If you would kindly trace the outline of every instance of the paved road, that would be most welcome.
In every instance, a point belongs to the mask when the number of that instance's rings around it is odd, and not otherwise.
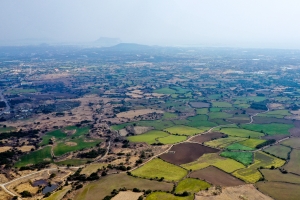
[[[0,100],[5,102],[6,106],[6,108],[2,111],[0,113],[1,116],[4,112],[6,112],[10,111],[10,107],[6,99],[5,99],[3,94],[1,90],[0,91]]]

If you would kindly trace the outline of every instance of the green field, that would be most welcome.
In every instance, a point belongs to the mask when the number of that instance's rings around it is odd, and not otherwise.
[[[239,142],[247,139],[243,138],[237,137],[228,137],[226,138],[222,138],[214,140],[209,141],[204,143],[206,145],[211,147],[220,148],[224,148],[234,143]]]
[[[171,133],[171,134],[186,135],[188,136],[198,134],[203,132],[206,130],[202,130],[195,128],[187,126],[179,125],[178,125],[176,126],[175,126],[165,129],[165,131]]]
[[[224,133],[231,136],[242,137],[247,138],[251,137],[249,138],[261,138],[259,137],[264,136],[264,134],[259,132],[250,131],[245,129],[233,128],[223,128],[219,130],[221,131],[220,132]]]
[[[204,115],[208,113],[208,108],[202,108],[200,109],[196,109],[196,113],[199,115]]]
[[[61,131],[63,130],[55,130],[47,133],[43,136],[42,137],[42,143],[41,141],[40,145],[45,145],[49,144],[49,140],[54,137],[55,139],[56,140],[63,139],[67,137],[67,134],[63,132]]]
[[[251,163],[252,165],[253,157],[253,153],[251,152],[233,152],[225,151],[220,154],[221,156],[233,159],[245,165],[246,166],[250,165]]]
[[[288,155],[291,150],[291,148],[281,145],[275,145],[270,147],[269,147],[266,149],[264,149],[264,152],[267,152],[275,156],[286,160],[288,157]]]
[[[285,118],[283,117],[288,116],[292,114],[287,110],[273,110],[275,111],[270,111],[266,113],[258,114],[257,116],[264,117],[268,117],[281,118]]]
[[[234,99],[248,102],[250,101],[251,103],[251,101],[258,102],[264,101],[266,98],[267,97],[257,96],[250,96],[246,97],[239,97]]]
[[[149,144],[157,143],[158,142],[157,139],[158,138],[170,136],[168,133],[161,131],[156,130],[152,130],[147,132],[146,133],[134,136],[130,136],[126,138],[131,142],[145,142]]]
[[[111,195],[111,193],[114,189],[119,190],[119,188],[121,188],[125,187],[130,190],[130,189],[137,188],[141,190],[147,190],[149,189],[153,191],[156,190],[167,191],[171,191],[173,187],[173,184],[164,182],[160,182],[152,180],[153,181],[134,177],[126,175],[127,174],[121,173],[123,174],[116,174],[108,175],[96,181],[90,182],[84,185],[82,189],[78,191],[74,198],[76,200],[95,200],[104,199],[105,196]]]
[[[15,165],[16,167],[20,167],[32,164],[35,164],[40,163],[44,161],[52,161],[51,151],[51,147],[49,146],[48,146],[41,149],[22,156],[21,157],[17,163]]]
[[[151,193],[151,194],[147,196],[146,200],[192,200],[195,198],[192,196],[188,196],[184,197],[176,196],[170,193],[162,192],[155,192]]]
[[[209,95],[208,98],[211,99],[217,99],[221,98],[221,95],[219,94],[212,94],[214,95]]]
[[[62,161],[54,163],[58,165],[63,165],[67,166],[68,165],[77,166],[86,164],[86,163],[91,160],[88,159],[70,159]]]
[[[269,135],[282,134],[289,134],[289,132],[288,130],[294,127],[292,124],[286,124],[273,123],[269,124],[247,124],[241,125],[241,127],[246,129],[254,131],[261,132],[261,131]]]
[[[174,125],[172,121],[165,121],[159,120],[156,120],[152,121],[140,121],[135,123],[139,126],[142,126],[153,127],[158,130],[162,130],[166,128],[170,127]]]
[[[208,111],[213,112],[219,112],[223,109],[217,107],[213,107],[208,109],[210,110]]]
[[[195,115],[197,116],[188,117],[187,119],[190,121],[207,121],[208,117],[207,115]]]
[[[242,145],[238,143],[234,143],[228,146],[227,147],[226,149],[230,151],[231,150],[235,150],[250,151],[255,149],[253,148],[252,148]]]
[[[226,102],[212,102],[212,107],[218,107],[225,108],[232,107],[232,105],[230,103]]]
[[[293,138],[288,139],[282,142],[281,144],[287,146],[288,146],[292,148],[300,148],[300,138],[297,138],[293,137]]]
[[[177,114],[173,113],[165,112],[163,115],[162,119],[166,120],[173,119],[178,117]]]
[[[251,148],[256,148],[256,146],[266,141],[267,140],[257,139],[249,139],[239,142],[240,144]]]
[[[242,164],[232,159],[220,157],[218,154],[214,153],[211,154],[205,154],[195,161],[193,162],[181,165],[183,167],[186,169],[191,170],[197,170],[205,168],[211,165],[216,167],[226,172],[230,173],[236,170],[241,169],[246,167]]]
[[[91,164],[90,164],[83,168],[80,174],[84,174],[88,176],[93,173],[96,172],[97,172],[98,169],[102,169],[102,168],[107,166],[107,164],[103,163],[93,163]]]
[[[167,87],[163,88],[157,89],[153,91],[154,93],[165,94],[175,94],[176,92],[176,90],[171,89]]]
[[[81,150],[87,148],[95,147],[100,141],[101,140],[95,140],[87,142],[85,142],[83,138],[80,138],[76,139],[68,141],[68,142],[72,142],[77,144],[74,146],[68,145],[63,142],[58,143],[54,148],[54,150],[53,151],[55,156],[60,156],[67,153],[74,151]]]
[[[227,113],[223,112],[212,112],[207,115],[209,115],[209,119],[224,119],[232,117],[232,114]]]
[[[1,127],[0,129],[0,133],[11,132],[11,131],[15,131],[17,129],[14,127]]]
[[[284,170],[285,169],[289,172],[290,172],[300,175],[300,150],[293,149],[290,155],[290,159],[288,163],[284,166]]]
[[[132,174],[139,177],[148,178],[159,178],[164,177],[165,180],[172,181],[178,181],[187,175],[187,171],[179,167],[166,162],[160,159],[156,158],[139,168],[133,171],[132,170]]]
[[[165,137],[159,138],[158,137],[158,141],[164,144],[173,144],[184,141],[188,138],[185,136],[178,136],[174,135],[170,135]]]
[[[257,182],[255,186],[257,187],[259,191],[266,194],[274,199],[279,200],[299,200],[300,192],[300,185],[287,183],[279,182]]]
[[[13,95],[15,94],[19,94],[34,93],[38,91],[35,89],[22,89],[16,88],[14,89],[9,90],[6,92]]]
[[[81,128],[76,128],[76,130],[75,134],[72,135],[72,137],[77,137],[83,135],[85,135],[89,133],[89,127],[83,127]]]
[[[197,179],[191,178],[187,178],[179,182],[175,190],[176,195],[177,194],[181,194],[186,191],[186,192],[193,193],[191,194],[199,192],[200,190],[204,190],[212,186],[208,183],[204,181]]]
[[[259,152],[255,152],[254,157],[254,163],[246,168],[245,169],[241,169],[234,172],[233,175],[243,180],[248,183],[254,183],[260,180],[262,177],[261,173],[257,170],[257,169],[261,167],[264,168],[271,168],[272,166],[276,168],[281,166],[284,165],[285,161],[277,158],[273,156],[267,154],[260,151]]]
[[[111,126],[110,128],[113,130],[116,130],[117,131],[122,129],[125,128],[125,127],[133,124],[133,122],[128,122],[130,123],[125,123]]]
[[[282,182],[292,183],[296,184],[300,184],[300,176],[294,174],[288,173],[284,174],[278,170],[262,169],[259,171],[261,171],[264,176],[264,177],[267,181]]]

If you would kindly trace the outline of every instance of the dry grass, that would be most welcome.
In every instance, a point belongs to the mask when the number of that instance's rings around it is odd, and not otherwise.
[[[260,192],[252,185],[244,185],[240,186],[223,188],[221,194],[215,196],[211,190],[199,192],[195,197],[195,200],[271,200],[273,199],[265,195]]]
[[[4,183],[9,181],[8,180],[4,174],[0,174],[0,183]]]
[[[164,112],[160,110],[150,109],[143,109],[139,110],[132,110],[124,112],[118,113],[117,116],[119,118],[132,118],[136,117],[140,115],[143,115],[156,112],[157,113],[162,113]]]
[[[118,192],[120,193],[111,199],[114,200],[136,200],[140,197],[139,196],[143,195],[143,192],[135,193],[137,192],[127,191],[120,191],[122,192]]]
[[[71,146],[77,146],[77,143],[75,142],[65,142],[66,145]]]
[[[10,150],[12,147],[8,146],[2,146],[4,147],[0,147],[0,153]]]
[[[27,191],[31,193],[32,194],[36,194],[38,191],[38,187],[34,187],[28,182],[24,182],[26,183],[21,183],[20,185],[16,186],[16,189],[15,190],[19,193],[24,192],[22,191]]]
[[[31,151],[32,148],[36,148],[32,145],[28,145],[30,146],[23,146],[16,148],[19,150],[23,152],[27,152]]]
[[[10,195],[4,191],[0,188],[0,196],[1,200],[11,200],[11,195]]]
[[[139,126],[135,126],[134,128],[135,134],[141,134],[149,131],[153,129],[152,127],[147,127]]]

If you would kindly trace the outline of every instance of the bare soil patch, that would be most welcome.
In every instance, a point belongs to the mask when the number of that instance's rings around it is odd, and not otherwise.
[[[261,138],[267,140],[271,139],[275,139],[277,141],[287,137],[289,135],[266,135],[268,136],[264,136]]]
[[[290,129],[289,131],[292,136],[296,137],[300,137],[300,121],[295,121],[294,124],[295,127]]]
[[[195,108],[206,108],[210,107],[210,104],[209,103],[201,102],[190,102],[190,105]]]
[[[222,137],[226,135],[225,134],[218,132],[211,132],[197,136],[192,139],[192,141],[196,142],[203,143],[207,141],[214,140],[212,139],[217,139]]]
[[[140,197],[139,196],[143,195],[143,192],[135,193],[137,192],[127,191],[122,191],[117,194],[119,195],[117,195],[111,199],[114,200],[136,200]]]
[[[295,110],[297,111],[289,111],[293,114],[296,115],[300,115],[300,110]]]
[[[164,112],[160,110],[150,109],[142,109],[138,110],[132,110],[124,112],[119,113],[118,112],[117,117],[122,118],[133,118],[138,116],[147,114],[156,112],[157,113],[164,113]]]
[[[28,145],[30,146],[23,146],[16,148],[19,150],[23,152],[27,152],[31,151],[32,148],[36,148],[32,145]]]
[[[134,129],[135,134],[142,134],[149,131],[153,129],[152,127],[147,127],[139,126],[135,126]]]
[[[229,174],[215,167],[211,166],[208,167],[200,170],[195,171],[190,174],[190,177],[194,178],[198,178],[206,181],[214,185],[227,186],[236,186],[245,184],[245,182],[241,181],[242,180],[236,178]]]
[[[194,161],[204,154],[207,153],[215,153],[219,151],[219,150],[201,145],[196,143],[182,143],[172,147],[169,152],[166,153],[161,155],[160,157],[164,160],[171,163],[179,165],[187,163]]]
[[[196,200],[271,200],[273,199],[265,195],[260,192],[252,185],[244,185],[240,186],[223,188],[221,194],[215,196],[212,192],[208,191],[202,191],[196,194],[195,199]]]
[[[284,105],[283,104],[275,103],[270,103],[272,104],[268,104],[268,107],[271,109],[284,109]]]
[[[0,183],[4,183],[9,181],[8,180],[4,174],[0,174]]]
[[[77,143],[75,142],[65,142],[66,145],[71,146],[77,146]]]
[[[12,147],[8,146],[2,146],[4,147],[0,147],[0,153],[10,150]]]
[[[119,129],[119,134],[122,136],[126,136],[128,133],[126,129],[121,129],[120,131]]]

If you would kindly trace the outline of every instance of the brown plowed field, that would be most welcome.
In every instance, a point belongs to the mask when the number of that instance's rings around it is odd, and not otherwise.
[[[204,154],[207,153],[215,153],[219,151],[219,150],[194,143],[182,143],[172,147],[169,152],[161,155],[160,157],[167,162],[179,165],[187,163],[194,161]]]
[[[190,105],[195,108],[206,108],[210,107],[210,104],[209,103],[201,102],[190,102]]]
[[[225,136],[225,134],[218,132],[211,132],[197,136],[192,139],[192,141],[196,142],[201,143],[212,140],[213,139],[217,139],[223,137],[221,136]]]
[[[296,137],[300,137],[300,121],[295,121],[294,124],[295,127],[290,129],[289,131],[292,136]]]
[[[223,171],[215,167],[211,166],[208,167],[200,170],[195,171],[190,174],[190,177],[194,178],[198,178],[206,181],[213,184],[214,185],[219,185],[227,187],[228,186],[236,186],[245,184],[246,183],[242,181]]]
[[[290,135],[266,135],[268,136],[264,136],[261,138],[267,140],[271,139],[275,139],[276,141],[280,140],[289,136]]]

